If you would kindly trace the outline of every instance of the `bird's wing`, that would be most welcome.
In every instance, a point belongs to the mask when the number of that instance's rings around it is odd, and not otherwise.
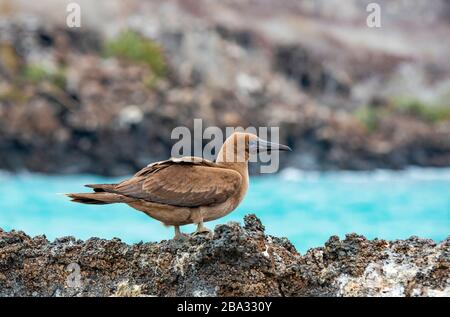
[[[161,169],[177,163],[180,164],[190,164],[197,165],[214,167],[218,167],[217,164],[209,160],[198,157],[190,156],[178,158],[171,158],[168,160],[161,161],[152,163],[148,165],[136,173],[133,177],[137,177],[151,174]]]
[[[193,207],[207,205],[224,202],[239,190],[242,182],[242,178],[240,174],[233,170],[224,168],[211,161],[204,160],[200,158],[191,158],[174,159],[155,163],[148,166],[137,173],[131,178],[120,183],[113,189],[113,192],[132,197],[152,202],[187,207]]]

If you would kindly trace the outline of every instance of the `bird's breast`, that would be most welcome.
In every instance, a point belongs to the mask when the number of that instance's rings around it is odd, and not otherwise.
[[[242,201],[247,191],[248,187],[248,182],[244,182],[241,187],[239,191],[224,202],[219,204],[209,206],[201,207],[201,210],[205,221],[210,221],[218,219],[225,216],[235,210]]]

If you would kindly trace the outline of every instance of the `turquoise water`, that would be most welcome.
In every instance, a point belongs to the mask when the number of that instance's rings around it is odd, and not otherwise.
[[[411,169],[400,172],[379,171],[373,172],[337,172],[329,173],[303,172],[288,168],[275,176],[252,177],[248,194],[238,209],[226,217],[208,224],[211,229],[217,224],[233,220],[241,222],[245,214],[254,213],[261,218],[269,234],[288,237],[302,253],[309,248],[322,245],[332,235],[343,237],[347,233],[355,232],[371,238],[398,239],[415,235],[440,241],[450,235],[450,169]],[[117,237],[129,243],[167,239],[173,237],[173,229],[164,226],[147,216],[124,205],[107,205],[101,206],[74,204],[58,193],[84,191],[83,184],[113,182],[119,180],[91,175],[57,176],[48,176],[36,174],[22,174],[16,175],[1,173],[0,178],[0,227],[6,230],[16,229],[25,231],[29,236],[44,234],[50,239],[71,234],[83,240],[93,236],[105,238]],[[194,226],[186,226],[181,229],[188,233],[194,230]]]

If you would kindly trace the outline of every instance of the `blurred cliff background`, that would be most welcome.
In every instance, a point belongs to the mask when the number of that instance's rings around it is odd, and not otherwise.
[[[168,158],[172,142],[169,135],[174,126],[193,126],[193,118],[202,118],[205,126],[279,126],[282,141],[295,149],[292,155],[282,158],[282,165],[311,170],[335,169],[366,170],[378,168],[398,169],[411,165],[441,167],[450,165],[450,0],[377,1],[381,7],[382,28],[369,28],[366,24],[368,1],[307,0],[139,1],[77,1],[81,7],[81,28],[66,27],[66,6],[70,1],[48,0],[40,1],[0,0],[0,169],[52,173],[92,173],[106,175],[128,175],[152,161]]]

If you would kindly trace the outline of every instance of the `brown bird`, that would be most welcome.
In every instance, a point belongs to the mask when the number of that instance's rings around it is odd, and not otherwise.
[[[197,157],[172,158],[168,160],[154,163],[149,165],[138,172],[132,177],[117,184],[104,184],[84,185],[94,189],[93,193],[76,193],[66,194],[75,202],[89,204],[100,204],[125,203],[168,226],[172,225],[175,229],[175,238],[179,238],[181,234],[179,226],[189,224],[197,224],[197,229],[193,234],[212,232],[204,226],[204,222],[210,221],[223,217],[231,212],[238,206],[245,196],[249,184],[248,163],[250,153],[255,153],[260,151],[291,150],[288,146],[265,141],[252,134],[236,132],[226,139],[217,157],[215,162]]]

